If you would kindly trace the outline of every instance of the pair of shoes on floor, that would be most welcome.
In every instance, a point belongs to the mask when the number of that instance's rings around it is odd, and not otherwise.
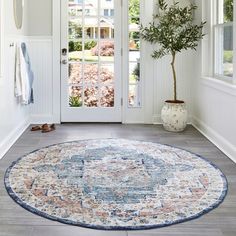
[[[46,124],[41,125],[43,126],[33,126],[31,129],[31,131],[37,131],[41,130],[42,133],[45,133],[53,131],[56,129],[55,124],[52,124],[50,125],[46,123]]]

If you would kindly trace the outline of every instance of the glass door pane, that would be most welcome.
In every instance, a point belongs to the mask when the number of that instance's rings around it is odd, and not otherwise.
[[[128,11],[129,19],[129,74],[128,105],[130,107],[141,107],[141,90],[140,69],[140,37],[139,33],[140,19],[140,1],[138,0],[129,0],[129,13]]]
[[[121,39],[122,31],[122,15],[121,0],[60,0],[61,2],[61,97],[61,122],[122,122],[122,116],[121,101],[122,89],[121,49],[122,43]]]
[[[114,107],[115,103],[115,82],[115,62],[114,57],[115,52],[114,29],[114,0],[109,1],[105,0],[68,0],[68,13],[69,17],[68,28],[69,67],[68,88],[69,91],[68,96],[69,106],[79,108],[110,107]]]

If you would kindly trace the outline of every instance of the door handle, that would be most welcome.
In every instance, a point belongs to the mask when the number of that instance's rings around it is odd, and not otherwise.
[[[63,56],[67,55],[67,50],[68,49],[64,48],[60,51],[62,51],[62,55],[65,55]]]
[[[60,62],[63,64],[67,64],[67,60],[65,59]]]

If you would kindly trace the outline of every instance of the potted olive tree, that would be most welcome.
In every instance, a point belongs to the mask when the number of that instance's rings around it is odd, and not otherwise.
[[[165,0],[158,0],[159,12],[154,17],[153,21],[146,27],[141,26],[140,30],[141,36],[144,40],[157,45],[157,49],[153,52],[152,57],[155,59],[159,59],[166,55],[171,55],[172,58],[171,65],[173,77],[173,99],[165,101],[161,116],[163,121],[164,128],[169,131],[179,132],[185,129],[187,122],[187,111],[185,102],[178,99],[177,94],[177,77],[175,67],[176,55],[184,50],[191,49],[196,50],[198,43],[204,36],[202,32],[205,22],[201,22],[199,25],[193,23],[193,13],[197,7],[193,4],[184,7],[180,7],[178,2],[174,1],[172,5],[168,5]]]

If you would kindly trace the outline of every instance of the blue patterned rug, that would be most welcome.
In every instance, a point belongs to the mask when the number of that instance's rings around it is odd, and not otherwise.
[[[113,230],[134,230],[156,228],[174,224],[197,218],[215,208],[223,201],[227,191],[227,181],[223,173],[214,165],[200,156],[181,149],[155,143],[117,139],[102,139],[98,140],[85,140],[53,145],[33,152],[19,159],[8,168],[5,175],[5,186],[10,196],[19,204],[26,209],[38,215],[57,221],[68,224],[98,229]]]

